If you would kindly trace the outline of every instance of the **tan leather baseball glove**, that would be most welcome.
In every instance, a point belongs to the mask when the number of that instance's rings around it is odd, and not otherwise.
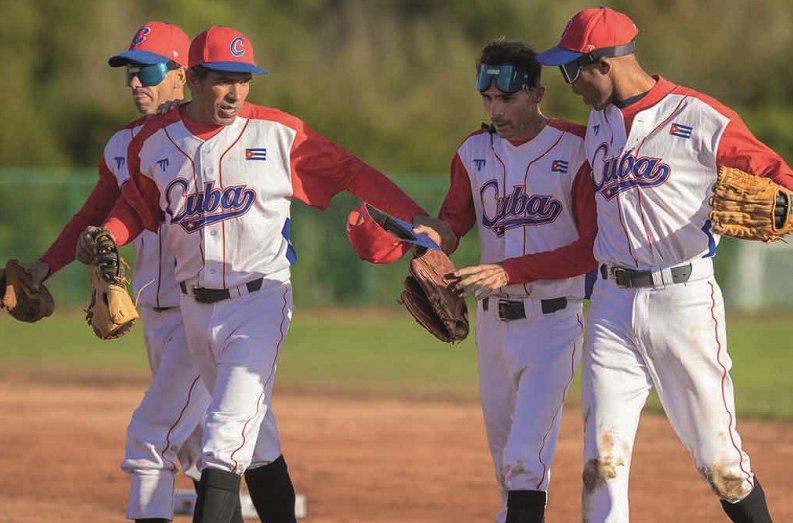
[[[92,289],[92,296],[91,301],[86,311],[86,321],[92,328],[97,337],[103,340],[117,338],[125,335],[139,318],[135,305],[127,291],[128,282],[124,276],[123,269],[124,264],[112,235],[106,229],[99,229],[94,233],[95,253],[89,265],[89,273]]]
[[[465,339],[469,331],[469,324],[465,300],[453,288],[455,280],[449,277],[456,269],[453,263],[444,252],[433,249],[426,249],[411,260],[409,267],[409,274],[404,281],[404,289],[397,301],[403,305],[419,324],[441,341],[455,343]]]
[[[29,322],[35,322],[52,314],[54,310],[54,300],[51,294],[43,284],[34,289],[32,275],[23,268],[17,260],[11,260],[6,263],[5,269],[0,269],[0,286],[2,294],[0,298],[0,308],[6,309],[12,317],[20,321]]]
[[[712,208],[710,215],[713,232],[741,239],[756,240],[767,242],[778,241],[793,230],[793,192],[766,178],[756,176],[736,168],[720,166],[717,180],[710,202]]]

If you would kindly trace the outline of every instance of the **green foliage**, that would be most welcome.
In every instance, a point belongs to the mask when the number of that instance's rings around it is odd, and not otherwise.
[[[473,62],[484,43],[499,36],[527,41],[539,50],[555,44],[569,16],[592,3],[579,0],[534,1],[512,0],[354,0],[246,1],[175,0],[169,1],[35,0],[5,3],[0,24],[0,59],[9,73],[0,78],[0,94],[5,102],[0,127],[0,165],[93,166],[111,131],[136,116],[120,71],[107,67],[106,58],[126,48],[135,29],[149,19],[163,20],[178,24],[192,37],[211,24],[231,25],[245,32],[255,44],[257,60],[272,72],[254,82],[251,101],[276,106],[300,116],[313,127],[385,170],[444,172],[458,143],[485,118],[473,86]],[[793,150],[786,138],[793,122],[787,106],[793,80],[787,73],[786,52],[793,43],[793,4],[785,0],[707,0],[693,3],[680,0],[634,2],[617,0],[605,3],[630,14],[641,30],[638,42],[640,58],[648,70],[708,93],[741,111],[758,135],[790,159]],[[554,69],[545,72],[547,114],[584,121],[588,112]],[[718,14],[718,30],[711,20]]]

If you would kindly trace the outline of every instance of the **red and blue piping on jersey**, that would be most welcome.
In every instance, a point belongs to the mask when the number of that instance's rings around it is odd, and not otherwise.
[[[592,177],[594,190],[610,200],[620,193],[634,188],[647,189],[658,187],[667,181],[671,172],[671,167],[660,158],[647,156],[635,156],[632,149],[623,154],[608,158],[609,150],[609,145],[603,141],[596,149],[593,155],[593,165],[597,165],[597,157],[602,154],[604,158],[601,172],[599,178],[594,170]]]
[[[712,228],[712,222],[708,218],[703,226],[701,230],[705,233],[708,239],[708,252],[702,258],[710,258],[715,256],[717,249],[717,245],[715,239],[711,230]]]
[[[282,236],[283,236],[287,243],[286,257],[290,264],[290,265],[294,265],[297,260],[297,256],[296,251],[291,241],[291,218],[287,217],[281,231]]]
[[[189,184],[185,178],[177,178],[168,184],[165,195],[167,204],[166,211],[171,217],[171,223],[180,225],[187,233],[192,233],[204,227],[243,215],[249,211],[256,198],[256,192],[245,185],[228,186],[221,190],[214,187],[215,181],[204,182],[204,192],[197,191],[191,194],[186,194]],[[173,208],[184,201],[182,211],[175,214]],[[214,213],[220,208],[220,212]]]
[[[480,196],[482,203],[482,223],[484,227],[493,230],[498,237],[502,236],[506,230],[524,226],[541,225],[554,222],[562,212],[562,203],[551,195],[539,194],[528,194],[525,185],[515,185],[511,194],[504,196],[500,196],[498,181],[494,179],[487,182],[480,188]],[[495,201],[495,216],[488,215],[488,208],[492,209],[492,205],[485,205],[487,201]]]

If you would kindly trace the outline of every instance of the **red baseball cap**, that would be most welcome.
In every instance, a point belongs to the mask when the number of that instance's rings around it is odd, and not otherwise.
[[[190,45],[189,58],[189,67],[200,66],[213,70],[231,72],[267,74],[267,70],[255,65],[253,46],[248,38],[243,34],[235,29],[222,26],[212,26],[197,36]]]
[[[413,232],[413,226],[409,223],[386,213],[366,203],[362,204],[350,212],[347,219],[346,230],[349,241],[360,258],[375,264],[386,264],[396,261],[412,248],[440,250],[440,247],[425,234],[417,234]]]
[[[108,64],[112,67],[124,66],[132,62],[150,65],[164,63],[172,61],[183,67],[187,67],[188,54],[190,40],[183,30],[177,26],[159,21],[151,21],[140,27],[133,37],[128,50],[112,57],[108,60]]]
[[[622,46],[628,44],[634,40],[639,31],[631,19],[626,15],[606,7],[585,9],[575,14],[568,22],[562,34],[559,44],[537,55],[537,60],[541,63],[548,66],[556,66],[566,64],[589,52],[599,49]]]

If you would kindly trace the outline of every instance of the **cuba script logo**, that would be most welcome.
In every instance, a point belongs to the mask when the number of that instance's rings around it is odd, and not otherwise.
[[[602,168],[599,174],[593,169],[593,183],[595,191],[601,193],[608,201],[620,193],[634,188],[647,189],[658,187],[667,181],[671,172],[671,168],[659,158],[646,156],[635,156],[632,149],[623,154],[608,158],[609,148],[606,143],[602,143],[595,151],[593,165],[598,165],[598,156],[602,155]]]
[[[497,236],[502,236],[506,230],[524,226],[531,226],[552,223],[562,212],[562,203],[551,195],[533,194],[528,194],[525,185],[516,185],[509,195],[501,196],[497,180],[490,180],[481,187],[480,194],[482,205],[482,220],[483,226],[494,231]]]
[[[245,185],[230,186],[221,190],[214,187],[214,180],[204,183],[203,191],[187,194],[189,185],[186,179],[177,178],[166,187],[166,211],[171,217],[171,222],[180,225],[187,233],[192,233],[206,226],[244,215],[251,207],[256,197],[256,192]],[[181,212],[175,213],[174,208],[181,208]]]

